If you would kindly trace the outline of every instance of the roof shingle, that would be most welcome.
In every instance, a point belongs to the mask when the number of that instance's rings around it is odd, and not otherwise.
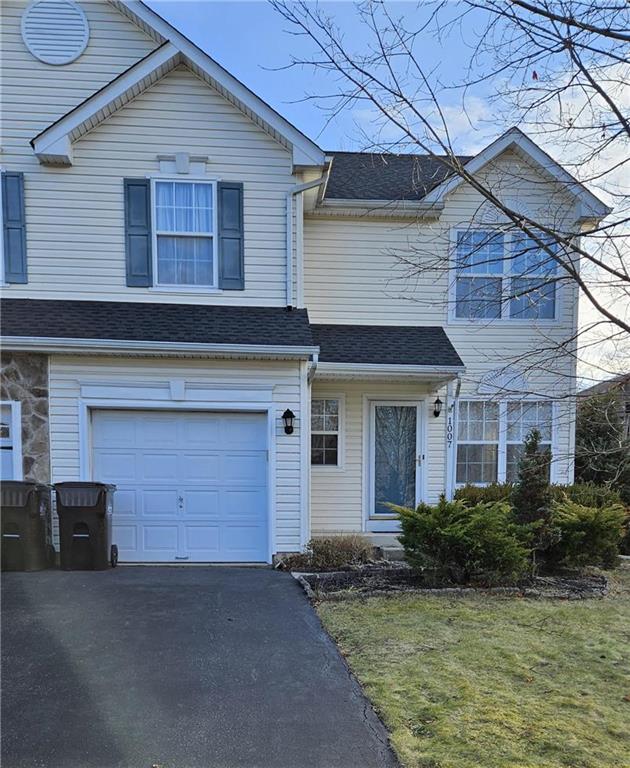
[[[382,153],[330,152],[333,157],[332,165],[325,195],[325,199],[384,200],[406,200],[419,201],[432,189],[452,174],[448,166],[435,157],[409,154],[402,155]],[[466,155],[458,158],[464,163],[471,159]]]
[[[50,338],[68,338],[147,341],[152,342],[302,346],[314,346],[306,310],[270,307],[189,305],[181,304],[18,299],[2,299],[0,304],[3,337],[22,336]]]
[[[371,364],[445,366],[463,367],[463,363],[442,327],[426,326],[381,326],[313,324],[312,329],[315,342],[320,348],[320,362]]]

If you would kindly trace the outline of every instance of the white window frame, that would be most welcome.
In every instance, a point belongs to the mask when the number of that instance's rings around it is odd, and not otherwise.
[[[471,395],[460,398],[458,402],[456,422],[459,426],[460,415],[459,410],[462,402],[475,402],[488,401],[497,402],[499,407],[499,420],[497,465],[497,483],[506,483],[507,469],[507,414],[508,404],[515,403],[528,403],[551,402],[551,437],[550,446],[552,457],[550,465],[550,483],[556,482],[558,471],[558,420],[557,401],[552,401],[548,398],[533,396],[498,400],[491,396]],[[458,449],[460,442],[456,432],[455,447],[454,467],[455,488],[463,487],[466,483],[457,482],[457,463]],[[461,441],[465,444],[495,444],[495,441],[478,440],[480,441]],[[485,487],[491,483],[485,482],[469,483],[479,487]]]
[[[12,480],[23,480],[23,465],[22,446],[21,423],[21,401],[15,401],[1,400],[0,406],[10,408],[11,414],[11,442],[13,470],[12,475]]]
[[[219,283],[218,246],[218,180],[214,178],[192,176],[188,175],[184,178],[180,176],[165,175],[150,177],[151,193],[151,228],[152,250],[153,290],[157,291],[191,293],[220,293]],[[161,182],[172,182],[194,184],[207,184],[212,186],[212,198],[213,202],[212,223],[213,231],[211,235],[197,232],[173,232],[157,230],[157,194],[156,185]],[[213,268],[213,285],[193,285],[173,283],[160,283],[158,275],[158,250],[157,246],[158,236],[207,237],[212,238]]]
[[[344,469],[345,445],[345,395],[333,393],[320,395],[311,394],[310,410],[311,420],[309,424],[309,464],[312,470],[319,472],[331,471],[336,472]],[[336,434],[330,431],[312,430],[312,403],[317,400],[338,400],[338,407],[337,456],[337,465],[325,464],[313,464],[311,455],[312,445],[311,437],[315,434]]]
[[[536,318],[510,317],[510,307],[511,283],[512,279],[525,277],[527,280],[527,275],[515,272],[510,268],[514,261],[512,255],[513,231],[503,231],[501,227],[490,225],[479,225],[469,226],[463,225],[451,227],[450,234],[449,279],[448,290],[448,319],[450,324],[468,324],[472,323],[486,325],[502,324],[517,325],[551,325],[557,323],[562,315],[562,281],[559,275],[558,265],[554,276],[555,296],[554,316],[550,318]],[[477,231],[492,233],[502,233],[504,238],[504,245],[503,268],[501,272],[483,274],[467,273],[460,276],[467,277],[494,278],[501,281],[501,308],[500,317],[494,318],[457,317],[457,282],[458,278],[457,251],[458,233]]]

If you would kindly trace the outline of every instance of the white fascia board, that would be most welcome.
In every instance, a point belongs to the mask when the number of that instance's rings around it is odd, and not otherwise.
[[[147,56],[124,72],[34,138],[31,143],[35,153],[41,163],[47,163],[49,157],[60,156],[65,150],[65,163],[58,160],[56,164],[72,165],[71,134],[84,123],[92,119],[101,111],[123,96],[131,89],[161,67],[174,66],[180,58],[180,53],[174,44],[165,43]]]
[[[155,30],[159,35],[168,40],[185,56],[230,93],[239,102],[280,135],[291,145],[293,153],[293,165],[298,166],[323,166],[325,162],[325,154],[317,145],[243,84],[154,11],[139,0],[119,0],[131,15],[138,19],[142,25],[147,25]]]
[[[19,337],[1,337],[2,349],[16,351],[23,350],[62,353],[72,352],[83,353],[95,353],[114,352],[136,354],[172,354],[270,357],[308,359],[319,353],[319,346],[299,346],[240,344],[214,344],[127,340],[41,337]]]
[[[537,145],[518,128],[513,127],[481,151],[464,166],[468,173],[475,174],[508,149],[514,149],[525,155],[535,165],[539,166],[567,189],[580,203],[580,218],[602,219],[613,210],[605,204]],[[424,203],[438,203],[464,181],[459,175],[453,175],[432,190],[424,199]]]
[[[411,378],[434,382],[445,382],[456,378],[465,372],[465,366],[440,366],[406,365],[348,363],[341,363],[323,362],[319,360],[314,378],[380,378],[389,379],[393,377],[400,378]]]

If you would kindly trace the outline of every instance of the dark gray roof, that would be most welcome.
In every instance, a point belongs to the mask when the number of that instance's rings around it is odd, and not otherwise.
[[[16,299],[4,299],[0,302],[2,337],[29,336],[35,337],[151,341],[192,343],[300,346],[314,346],[306,309],[296,309],[289,311],[284,308],[240,306],[212,306],[119,302]]]
[[[346,152],[329,152],[333,157],[331,171],[325,194],[325,199],[386,200],[419,200],[451,174],[449,167],[435,157],[424,155],[407,155]],[[467,156],[459,156],[460,161],[465,162],[472,158]]]
[[[416,326],[381,326],[313,324],[312,329],[315,342],[320,346],[319,360],[323,362],[373,364],[445,366],[459,366],[463,367],[463,363],[442,327]]]

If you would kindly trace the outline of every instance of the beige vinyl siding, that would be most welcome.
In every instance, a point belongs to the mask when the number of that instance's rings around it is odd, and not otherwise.
[[[29,285],[9,287],[10,296],[27,295],[32,298],[58,298],[161,302],[284,305],[286,301],[286,192],[294,182],[290,153],[187,69],[181,66],[76,142],[72,168],[39,168],[25,177]],[[220,293],[204,291],[178,291],[127,287],[125,274],[123,178],[156,175],[159,171],[158,155],[172,155],[179,150],[208,157],[207,178],[244,182],[245,270],[245,290]]]
[[[435,419],[432,413],[436,392],[423,384],[415,383],[404,383],[341,381],[313,381],[312,398],[344,396],[344,415],[342,429],[343,457],[341,467],[311,466],[311,527],[313,535],[365,531],[364,488],[367,457],[364,452],[366,431],[369,427],[364,421],[365,399],[392,399],[401,398],[424,401],[424,425],[427,451],[424,462],[426,501],[434,503],[445,490],[446,472],[445,414]]]
[[[102,384],[136,387],[139,409],[149,404],[142,400],[142,386],[166,384],[172,379],[183,379],[186,383],[208,386],[212,388],[234,390],[265,386],[273,390],[273,402],[276,403],[276,499],[275,526],[277,551],[296,551],[300,549],[301,525],[300,483],[302,471],[299,436],[301,427],[300,418],[301,393],[300,366],[298,362],[275,362],[224,360],[137,359],[114,357],[51,356],[50,361],[50,418],[52,482],[80,479],[80,415],[81,385]],[[288,406],[296,413],[295,432],[290,437],[284,434],[281,415]]]

